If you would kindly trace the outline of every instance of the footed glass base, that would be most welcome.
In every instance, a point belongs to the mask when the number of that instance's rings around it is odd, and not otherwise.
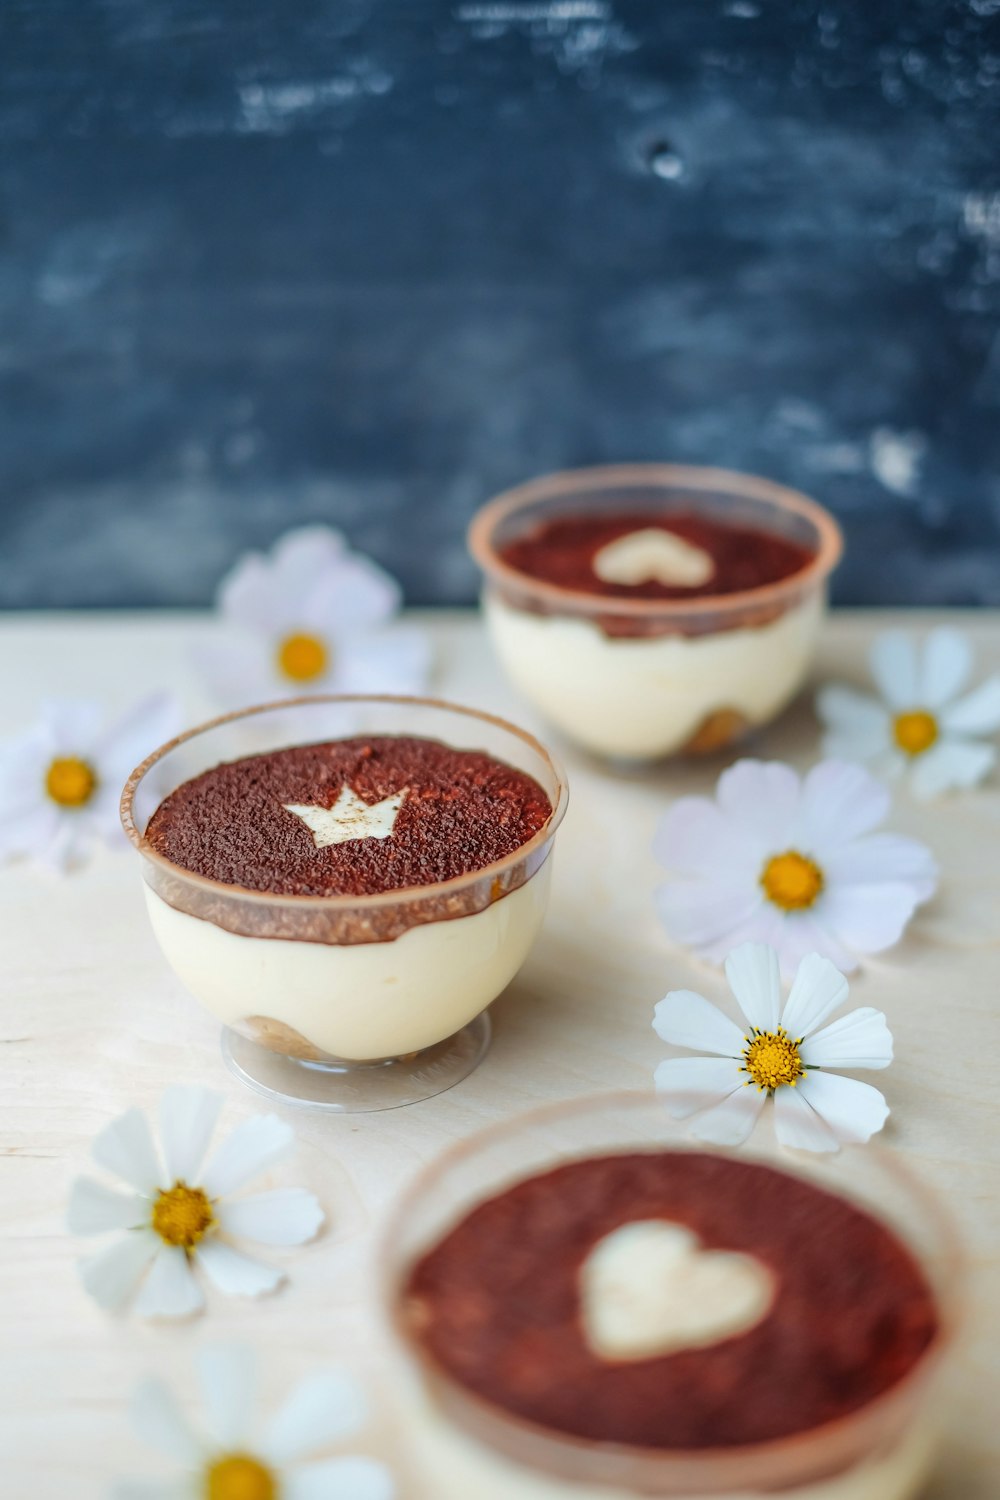
[[[248,1089],[283,1104],[343,1113],[384,1111],[416,1103],[449,1090],[476,1068],[489,1048],[492,1027],[485,1011],[461,1030],[437,1045],[404,1058],[394,1058],[368,1063],[330,1063],[292,1058],[267,1049],[226,1027],[222,1032],[221,1051],[227,1067]]]

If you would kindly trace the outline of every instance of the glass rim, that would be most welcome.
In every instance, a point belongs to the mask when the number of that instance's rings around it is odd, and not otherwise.
[[[534,735],[498,715],[436,698],[414,695],[350,693],[305,695],[241,708],[203,722],[173,737],[148,755],[129,775],[122,792],[118,810],[125,833],[138,853],[156,867],[203,890],[267,907],[287,905],[298,909],[354,911],[446,897],[486,878],[493,878],[518,865],[552,840],[565,814],[569,795],[567,776],[558,758]],[[203,876],[169,859],[153,848],[134,822],[134,797],[145,776],[172,751],[208,732],[236,722],[279,711],[288,711],[314,704],[396,705],[446,711],[498,728],[522,741],[548,766],[557,785],[549,818],[531,838],[501,859],[443,881],[362,895],[295,895],[256,890]]]
[[[594,466],[555,471],[502,491],[483,505],[474,515],[467,531],[467,545],[474,560],[488,579],[549,603],[557,613],[559,605],[582,612],[633,617],[701,615],[765,604],[790,592],[821,583],[838,565],[844,550],[843,532],[833,515],[818,502],[794,488],[757,476],[716,467],[659,463]],[[749,498],[761,500],[809,521],[816,529],[820,543],[814,556],[798,571],[778,581],[726,593],[699,595],[689,599],[636,599],[571,588],[528,574],[505,562],[494,545],[495,530],[505,520],[534,502],[615,485],[641,484],[706,491],[731,490]]]
[[[901,1187],[933,1222],[943,1245],[944,1275],[929,1277],[923,1255],[909,1243],[903,1230],[892,1228],[928,1277],[939,1318],[938,1330],[918,1360],[894,1384],[857,1409],[811,1428],[759,1443],[699,1448],[659,1448],[585,1438],[544,1425],[491,1401],[453,1377],[411,1336],[402,1307],[405,1277],[421,1250],[401,1268],[393,1264],[394,1248],[401,1241],[412,1203],[434,1188],[457,1165],[532,1128],[610,1110],[661,1109],[667,1122],[684,1127],[667,1113],[660,1095],[653,1089],[610,1091],[551,1102],[495,1121],[447,1147],[410,1180],[384,1219],[376,1248],[375,1269],[383,1319],[396,1346],[430,1384],[456,1393],[459,1404],[489,1422],[575,1458],[611,1451],[642,1469],[691,1470],[724,1464],[735,1468],[802,1453],[821,1443],[832,1442],[872,1422],[936,1370],[955,1341],[964,1320],[966,1297],[957,1289],[966,1261],[954,1218],[936,1192],[892,1149],[871,1143],[847,1149],[864,1154]],[[760,1160],[746,1156],[740,1147],[727,1147],[686,1137],[662,1149],[700,1152],[732,1159]],[[822,1183],[823,1190],[857,1204],[846,1192]],[[546,1168],[536,1168],[511,1180],[520,1182]],[[791,1161],[811,1158],[812,1152],[792,1153]],[[580,1156],[598,1155],[598,1148],[584,1148]],[[448,1231],[444,1230],[425,1248],[432,1248]],[[608,1155],[627,1149],[623,1144],[610,1148]],[[488,1189],[480,1203],[494,1195]]]

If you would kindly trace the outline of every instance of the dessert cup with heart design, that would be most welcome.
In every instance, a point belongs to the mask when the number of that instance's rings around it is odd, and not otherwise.
[[[406,1190],[384,1229],[380,1259],[381,1301],[395,1358],[398,1416],[416,1471],[442,1500],[628,1500],[650,1495],[682,1500],[912,1500],[932,1465],[940,1421],[939,1376],[957,1332],[961,1263],[951,1227],[936,1200],[891,1152],[869,1147],[826,1158],[786,1153],[760,1131],[739,1152],[706,1147],[686,1137],[655,1096],[638,1093],[595,1097],[546,1107],[493,1127],[451,1149]]]
[[[547,904],[553,843],[568,800],[564,777],[544,747],[530,735],[494,716],[428,699],[355,695],[306,698],[240,711],[190,731],[154,752],[130,777],[121,800],[124,828],[140,856],[146,908],[161,950],[183,984],[224,1023],[223,1054],[230,1069],[253,1089],[285,1101],[345,1112],[390,1108],[438,1094],[475,1068],[489,1044],[488,1007],[518,972],[540,930]],[[517,798],[523,795],[533,819],[520,834]],[[466,796],[478,823],[462,822],[461,798]],[[502,834],[504,855],[493,858]]]
[[[722,470],[654,464],[567,471],[535,480],[494,498],[473,518],[469,547],[485,578],[483,609],[494,648],[511,682],[545,718],[581,747],[602,756],[640,760],[717,750],[773,719],[799,690],[808,669],[826,608],[826,580],[841,556],[841,536],[835,520],[812,499],[770,481]]]

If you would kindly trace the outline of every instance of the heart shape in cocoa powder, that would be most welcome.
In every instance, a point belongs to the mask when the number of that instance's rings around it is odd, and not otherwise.
[[[617,1362],[654,1358],[684,1349],[704,1347],[745,1332],[764,1319],[773,1301],[776,1286],[771,1272],[756,1258],[739,1252],[704,1249],[694,1232],[679,1224],[660,1219],[633,1221],[608,1234],[592,1248],[580,1271],[581,1317],[587,1344],[600,1359]]]
[[[629,533],[612,541],[598,551],[593,560],[594,573],[604,582],[633,586],[652,581],[674,587],[700,587],[711,579],[715,571],[715,564],[710,554],[671,532],[652,527]]]

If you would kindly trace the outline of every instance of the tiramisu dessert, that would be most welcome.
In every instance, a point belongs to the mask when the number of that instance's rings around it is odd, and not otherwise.
[[[444,1500],[560,1500],[580,1494],[595,1500],[631,1500],[639,1494],[743,1500],[780,1493],[782,1500],[901,1500],[915,1494],[927,1470],[931,1441],[927,1425],[912,1420],[917,1389],[943,1338],[944,1320],[928,1272],[893,1226],[847,1197],[770,1163],[697,1149],[662,1149],[583,1156],[520,1178],[490,1195],[486,1168],[483,1191],[410,1252],[393,1283],[395,1323],[421,1372],[422,1392],[410,1408],[411,1437],[419,1462]],[[475,1155],[462,1168],[464,1183],[475,1180]]]
[[[555,724],[584,747],[608,755],[632,758],[717,749],[777,714],[800,685],[809,662],[825,606],[824,581],[840,554],[839,530],[825,511],[804,497],[763,480],[716,471],[656,466],[630,466],[557,475],[526,485],[488,504],[472,523],[469,545],[488,578],[484,604],[493,642],[512,682]]]
[[[457,747],[426,735],[373,733],[292,745],[213,764],[181,781],[152,811],[144,829],[129,828],[146,860],[146,899],[156,937],[178,975],[228,1026],[267,1049],[314,1064],[368,1062],[418,1053],[452,1036],[483,1011],[516,973],[538,933],[547,897],[547,860],[561,788],[540,746],[535,757],[548,789],[533,775],[484,750]]]

